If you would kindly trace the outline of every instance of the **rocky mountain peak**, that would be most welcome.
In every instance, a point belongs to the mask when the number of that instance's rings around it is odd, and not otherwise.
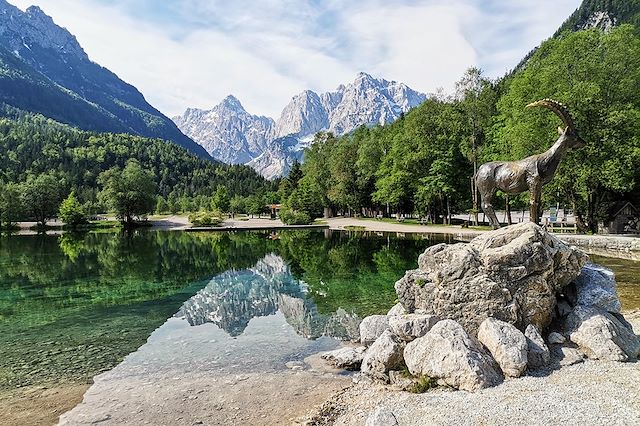
[[[52,18],[37,6],[31,6],[24,12],[3,0],[0,0],[0,36],[5,45],[18,56],[28,59],[33,56],[30,50],[35,46],[46,49],[51,49],[64,55],[70,55],[83,60],[89,59],[75,37],[64,28],[57,26]]]
[[[275,123],[271,118],[254,115],[247,112],[237,98],[232,95],[228,95],[217,105],[209,111],[198,109],[188,108],[183,115],[172,118],[180,130],[191,137],[215,158],[226,163],[235,164],[245,164],[261,154],[265,150],[267,145],[272,138]]]
[[[376,78],[365,72],[359,72],[351,83],[338,86],[335,91],[319,94],[311,90],[305,90],[294,96],[275,123],[269,118],[251,115],[242,109],[239,101],[230,95],[219,106],[208,112],[187,110],[183,116],[174,119],[180,129],[199,143],[212,155],[222,161],[236,163],[245,162],[269,179],[286,174],[294,160],[302,160],[303,150],[311,144],[315,133],[326,129],[340,135],[350,132],[362,125],[388,124],[405,112],[426,100],[426,95],[415,91],[402,83]]]
[[[284,109],[276,124],[276,129],[275,133],[276,137],[282,137],[290,135],[296,135],[303,136],[311,134],[328,127],[328,114],[318,94],[310,90],[306,90],[301,93],[293,97],[290,103]]]
[[[227,95],[229,96],[225,97],[219,106],[220,106],[239,111],[247,112],[246,111],[239,100],[234,96],[232,95]]]

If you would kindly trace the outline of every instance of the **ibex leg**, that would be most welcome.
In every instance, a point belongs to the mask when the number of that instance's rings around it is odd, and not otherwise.
[[[493,194],[487,194],[481,193],[482,204],[482,208],[484,212],[489,219],[491,226],[495,229],[500,228],[500,224],[498,220],[495,212],[492,205]]]
[[[540,213],[541,193],[542,187],[538,179],[530,186],[530,221],[538,224],[540,219]]]

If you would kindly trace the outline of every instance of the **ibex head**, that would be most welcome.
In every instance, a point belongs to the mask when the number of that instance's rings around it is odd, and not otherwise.
[[[566,106],[552,99],[544,99],[527,105],[527,107],[534,107],[539,106],[547,108],[554,112],[562,121],[566,127],[563,130],[560,126],[558,129],[560,136],[565,138],[565,142],[569,148],[575,149],[583,147],[587,144],[579,135],[575,126],[572,118]]]

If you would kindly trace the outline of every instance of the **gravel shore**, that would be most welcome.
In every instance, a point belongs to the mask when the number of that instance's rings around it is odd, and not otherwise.
[[[364,425],[369,415],[377,409],[392,413],[400,426],[427,425],[556,425],[640,425],[640,362],[622,363],[587,360],[583,363],[542,372],[537,375],[508,380],[498,386],[474,393],[437,389],[421,394],[415,394],[393,390],[386,386],[363,383],[355,384],[326,403],[322,410],[323,416],[316,415],[316,424],[349,425]],[[636,331],[640,329],[640,311],[626,315]]]

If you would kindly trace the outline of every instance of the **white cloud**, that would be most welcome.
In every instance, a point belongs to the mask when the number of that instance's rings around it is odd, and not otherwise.
[[[186,107],[211,108],[229,93],[237,96],[249,111],[276,117],[292,96],[307,88],[325,92],[353,79],[358,71],[365,71],[381,77],[403,81],[419,91],[430,92],[441,86],[449,89],[469,65],[483,66],[492,76],[498,76],[514,66],[520,58],[543,39],[549,36],[578,4],[580,0],[515,0],[508,2],[496,0],[405,0],[401,1],[363,0],[356,2],[341,0],[263,0],[259,1],[179,0],[154,8],[158,3],[141,0],[118,0],[107,3],[100,0],[8,0],[22,9],[35,3],[76,36],[91,58],[141,90],[149,102],[168,115],[180,114]]]

